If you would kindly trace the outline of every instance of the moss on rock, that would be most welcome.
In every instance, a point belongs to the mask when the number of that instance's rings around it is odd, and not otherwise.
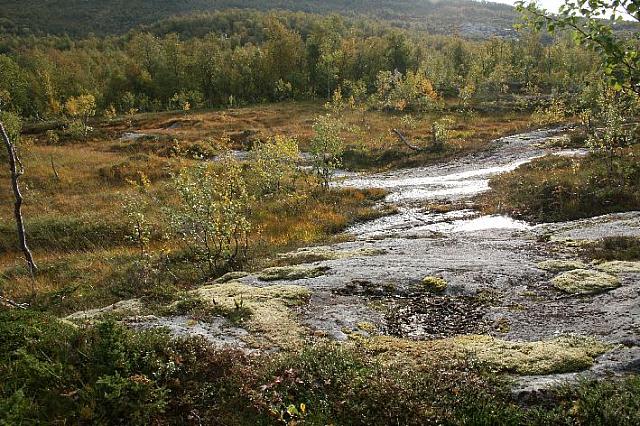
[[[594,339],[567,336],[546,341],[524,342],[511,342],[487,336],[461,336],[454,338],[454,344],[480,361],[500,371],[509,372],[524,375],[540,375],[580,371],[588,368],[592,365],[595,358],[608,350],[608,346]]]
[[[449,359],[453,361],[470,357],[498,372],[504,372],[522,375],[541,375],[579,371],[589,368],[593,363],[595,358],[608,350],[609,346],[595,339],[569,336],[560,337],[552,340],[528,342],[512,342],[484,335],[467,335],[431,341],[415,341],[385,336],[380,336],[359,340],[365,348],[372,351],[384,360],[395,362],[401,359],[405,362],[413,362],[426,365],[433,359]]]
[[[437,293],[442,292],[447,289],[448,284],[446,280],[442,278],[433,276],[426,276],[421,282],[423,289],[424,289],[430,292],[435,292]]]
[[[283,348],[293,348],[297,346],[304,334],[304,329],[299,325],[291,311],[291,307],[299,306],[307,302],[310,296],[310,291],[305,287],[290,285],[277,285],[266,287],[256,287],[236,282],[227,282],[229,283],[210,285],[194,290],[193,293],[206,302],[227,310],[242,308],[250,310],[251,314],[244,322],[243,326],[253,333],[248,342],[256,346],[271,346],[276,345]]]
[[[609,261],[611,262],[606,262],[596,265],[596,268],[601,271],[609,273],[640,273],[640,262],[626,261]]]
[[[540,269],[553,272],[560,272],[573,270],[580,269],[585,269],[588,267],[584,262],[575,260],[563,260],[556,259],[552,260],[549,260],[538,263],[536,266]]]
[[[243,278],[251,274],[249,272],[241,271],[234,271],[225,274],[214,281],[217,283],[225,283]]]
[[[119,317],[138,315],[143,311],[143,303],[138,299],[130,299],[117,302],[111,305],[105,307],[99,308],[76,312],[66,317],[67,320],[74,321],[90,321],[102,318],[106,316]]]
[[[571,294],[594,294],[618,287],[621,284],[618,278],[605,272],[583,269],[577,269],[562,273],[551,280],[552,285],[559,290]]]
[[[301,279],[314,278],[325,274],[330,268],[323,266],[311,267],[289,266],[284,266],[282,267],[274,267],[265,269],[258,275],[258,279],[264,281],[289,280],[297,280]]]
[[[310,263],[320,261],[333,260],[356,257],[373,256],[384,254],[386,251],[382,249],[364,248],[358,248],[350,250],[336,250],[327,246],[322,246],[316,247],[303,248],[293,252],[285,253],[278,255],[279,260],[292,264],[299,264]]]

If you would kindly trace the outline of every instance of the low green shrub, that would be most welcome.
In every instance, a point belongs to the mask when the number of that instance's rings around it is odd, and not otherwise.
[[[640,260],[640,238],[635,237],[617,236],[603,238],[584,247],[582,254],[589,259],[614,261],[612,260],[629,261]]]
[[[490,181],[491,191],[480,196],[478,201],[482,209],[489,212],[507,213],[536,222],[556,222],[591,217],[603,214],[636,210],[640,209],[640,164],[635,160],[640,151],[639,144],[610,159],[598,154],[592,154],[582,159],[553,156],[549,156],[535,160],[513,171],[494,178]]]
[[[216,349],[203,338],[171,339],[162,331],[134,332],[110,321],[98,323],[91,327],[78,327],[41,312],[0,309],[0,375],[3,379],[0,389],[0,424],[210,424],[259,425],[303,423],[313,425],[335,424],[356,425],[409,424],[605,424],[636,425],[640,420],[640,378],[636,376],[608,381],[585,382],[576,387],[566,387],[550,391],[544,401],[520,405],[514,400],[504,379],[467,361],[438,360],[420,365],[386,364],[364,349],[342,344],[320,343],[303,347],[300,351],[249,355],[239,351]]]

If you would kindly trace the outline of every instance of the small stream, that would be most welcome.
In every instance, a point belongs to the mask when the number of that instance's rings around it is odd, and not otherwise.
[[[439,232],[444,233],[471,232],[492,229],[502,229],[525,230],[530,228],[530,224],[500,215],[482,216],[472,209],[468,208],[441,213],[427,210],[426,203],[453,203],[471,205],[471,201],[474,196],[489,190],[489,180],[496,175],[509,172],[545,154],[545,150],[536,147],[531,141],[541,141],[557,133],[559,129],[534,132],[525,136],[511,136],[497,140],[493,151],[446,164],[401,170],[378,174],[349,176],[337,182],[336,185],[352,188],[381,188],[390,191],[383,203],[395,205],[398,209],[398,214],[350,227],[347,232],[361,239],[397,236],[408,233],[412,236],[427,233]],[[580,155],[578,151],[555,150],[558,155]]]

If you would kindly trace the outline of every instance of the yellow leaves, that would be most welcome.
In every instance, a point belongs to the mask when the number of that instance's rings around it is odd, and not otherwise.
[[[64,104],[64,108],[67,114],[75,118],[84,118],[94,116],[96,111],[96,101],[94,96],[90,94],[69,98]]]
[[[438,97],[438,96],[431,83],[426,77],[421,75],[416,83],[418,90],[424,95],[435,101]]]

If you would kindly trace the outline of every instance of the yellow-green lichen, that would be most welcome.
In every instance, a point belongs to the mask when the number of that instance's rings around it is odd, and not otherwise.
[[[365,248],[360,248],[349,250],[336,250],[326,246],[319,247],[315,247],[303,248],[296,251],[278,255],[279,260],[284,261],[290,264],[299,264],[310,263],[320,261],[333,260],[356,257],[369,256],[374,256],[383,254],[387,251],[381,249]]]
[[[561,337],[546,341],[524,342],[511,342],[487,336],[462,336],[454,338],[454,344],[458,345],[460,349],[474,356],[477,360],[499,370],[524,375],[539,375],[572,372],[587,369],[592,365],[595,358],[608,350],[608,346],[594,339],[575,337]]]
[[[105,307],[76,312],[66,317],[67,320],[76,321],[89,321],[101,318],[106,316],[115,317],[120,317],[138,315],[143,311],[143,303],[138,299],[132,299],[128,300],[124,300]]]
[[[433,276],[426,276],[421,283],[424,290],[431,292],[443,292],[448,287],[447,281],[442,278]]]
[[[296,320],[290,308],[301,305],[307,302],[310,296],[310,291],[304,287],[292,285],[276,285],[265,287],[256,287],[236,282],[227,282],[229,283],[210,285],[194,290],[192,293],[206,302],[228,310],[240,307],[250,310],[251,314],[243,325],[252,335],[249,342],[257,346],[270,346],[275,345],[284,348],[293,348],[298,344],[305,333],[302,327]]]
[[[606,262],[596,265],[596,268],[601,271],[609,273],[640,273],[640,262],[626,261],[609,261],[611,262]]]
[[[618,278],[605,272],[583,269],[578,269],[562,273],[551,280],[553,286],[559,290],[571,294],[593,294],[602,292],[619,286],[620,282]]]
[[[595,358],[608,350],[610,346],[591,338],[566,336],[544,341],[524,342],[514,342],[483,335],[466,335],[451,338],[429,341],[413,341],[385,336],[379,336],[359,341],[364,347],[376,353],[381,359],[393,362],[400,358],[405,362],[428,363],[434,359],[459,359],[471,358],[496,371],[525,375],[541,375],[579,371],[589,368],[593,363]]]
[[[258,279],[265,281],[288,280],[295,280],[318,277],[325,274],[330,268],[323,266],[312,267],[290,266],[284,266],[282,267],[274,267],[265,269],[258,275]]]
[[[370,334],[374,334],[377,330],[376,326],[373,324],[369,322],[363,321],[364,322],[360,322],[356,323],[357,328]]]
[[[577,248],[582,248],[587,247],[593,244],[594,242],[593,240],[585,239],[576,239],[565,237],[559,237],[553,236],[550,238],[550,242],[563,244],[568,247]]]
[[[495,328],[498,332],[503,334],[507,333],[511,330],[511,326],[509,320],[504,317],[500,317],[502,318],[498,318],[495,322]]]
[[[586,269],[587,267],[583,262],[575,260],[548,260],[538,263],[536,266],[541,269],[553,272],[560,272],[573,270],[580,269]]]
[[[240,279],[250,275],[250,273],[249,272],[241,271],[234,271],[223,275],[215,280],[216,283],[224,283]]]

